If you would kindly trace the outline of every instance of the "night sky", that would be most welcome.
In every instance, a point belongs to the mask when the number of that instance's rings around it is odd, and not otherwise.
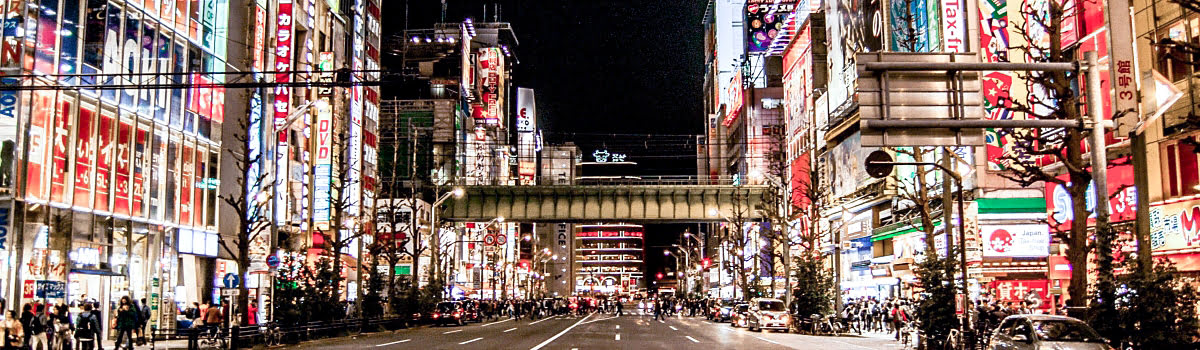
[[[501,22],[511,23],[521,45],[513,50],[519,61],[512,78],[514,86],[535,88],[540,125],[549,143],[574,141],[587,156],[598,149],[627,154],[630,161],[638,162],[642,173],[648,175],[696,175],[694,136],[703,133],[703,18],[706,2],[699,0],[559,0],[459,1],[447,0],[446,22],[457,22],[468,16],[479,22],[492,21],[499,4]],[[429,28],[441,20],[441,1],[435,0],[384,1],[382,23],[385,36],[400,35],[405,28]],[[682,230],[681,225],[652,225],[647,227],[647,246],[671,244]],[[662,251],[656,249],[647,249],[647,278],[661,269]]]

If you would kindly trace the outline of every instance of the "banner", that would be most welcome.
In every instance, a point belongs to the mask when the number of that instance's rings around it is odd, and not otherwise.
[[[112,166],[112,159],[115,152],[113,138],[115,123],[114,118],[106,113],[103,113],[100,117],[97,124],[96,151],[95,177],[94,181],[95,187],[95,195],[92,208],[101,212],[109,212],[110,177]]]
[[[74,198],[73,203],[75,207],[90,208],[92,204],[92,184],[94,180],[93,173],[93,160],[96,154],[93,138],[92,125],[95,121],[96,112],[88,108],[80,108],[77,122],[76,130]]]
[[[983,238],[983,257],[1045,257],[1049,255],[1050,237],[1049,229],[1046,225],[1036,224],[1029,224],[1025,225],[980,225]]]
[[[119,215],[130,215],[130,186],[132,141],[133,126],[126,122],[120,122],[117,130],[115,158],[115,181],[113,185],[114,200],[113,209],[113,213]]]
[[[52,150],[52,161],[50,192],[50,201],[67,205],[69,196],[67,192],[69,168],[69,154],[72,147],[70,141],[70,120],[73,116],[71,104],[65,101],[60,106],[59,112],[54,115],[54,127],[50,131],[53,135],[51,144]]]

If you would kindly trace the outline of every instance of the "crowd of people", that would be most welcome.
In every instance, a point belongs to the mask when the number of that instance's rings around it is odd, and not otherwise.
[[[114,350],[133,349],[134,345],[143,345],[147,343],[151,310],[145,299],[137,300],[125,295],[107,308],[113,312],[107,319],[101,310],[105,309],[101,302],[84,297],[69,304],[51,304],[36,302],[24,304],[19,315],[16,311],[8,311],[0,325],[0,349],[9,350],[104,350],[105,336],[113,340]],[[193,306],[181,311],[181,316],[192,321],[193,326],[214,329],[223,322],[224,318],[219,307],[193,302]]]

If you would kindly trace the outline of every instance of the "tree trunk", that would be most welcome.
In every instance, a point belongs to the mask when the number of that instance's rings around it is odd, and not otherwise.
[[[1072,208],[1073,218],[1068,239],[1068,246],[1067,257],[1072,269],[1068,295],[1069,315],[1079,318],[1083,317],[1083,307],[1087,307],[1088,277],[1088,218],[1090,214],[1087,209],[1086,196],[1092,179],[1089,172],[1075,171],[1070,174],[1070,184],[1066,187],[1072,198]],[[1066,144],[1067,156],[1065,161],[1080,165],[1077,169],[1082,169],[1082,151],[1080,145],[1083,139],[1081,132],[1077,129],[1069,128]],[[1097,202],[1107,206],[1107,201],[1097,197]]]

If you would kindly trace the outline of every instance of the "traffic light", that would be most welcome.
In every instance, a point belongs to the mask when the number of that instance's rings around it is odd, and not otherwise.
[[[656,274],[656,279],[660,279],[659,280],[663,279],[663,273],[660,272]]]
[[[708,268],[711,264],[711,260],[708,258],[703,258],[702,261],[702,265],[704,268]]]

